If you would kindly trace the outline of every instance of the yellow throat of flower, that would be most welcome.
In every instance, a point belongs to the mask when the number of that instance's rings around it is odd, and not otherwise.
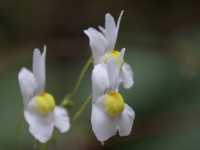
[[[116,61],[117,59],[118,61],[120,54],[121,53],[117,50],[113,50],[112,55]]]
[[[45,114],[50,113],[48,112],[53,112],[55,107],[55,102],[54,97],[50,94],[45,92],[37,96],[36,97],[36,108],[40,113]]]
[[[112,53],[108,52],[105,54],[103,58],[104,62],[106,62],[107,63],[110,59],[112,56],[117,64],[118,63],[119,55],[120,57],[120,52],[117,50],[113,50]]]
[[[122,96],[119,92],[111,91],[108,94],[107,92],[104,102],[105,110],[107,114],[111,117],[115,117],[119,115],[124,109],[125,105],[124,100]]]

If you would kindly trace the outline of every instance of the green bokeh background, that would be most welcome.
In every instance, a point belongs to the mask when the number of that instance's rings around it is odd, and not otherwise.
[[[49,149],[68,150],[133,150],[196,150],[200,149],[200,116],[200,14],[199,3],[179,1],[138,0],[110,1],[103,0],[99,1],[89,0],[82,1],[76,0],[71,1],[65,0],[54,0],[50,1],[46,0],[41,1],[37,0],[2,0],[0,3],[0,63],[0,149],[5,150],[19,149],[20,150],[34,149],[33,145],[35,141],[28,131],[28,127],[23,118],[23,107],[22,100],[17,79],[17,75],[21,67],[26,67],[31,68],[32,62],[32,51],[35,47],[42,48],[45,43],[48,47],[47,58],[47,88],[56,98],[58,104],[66,94],[71,91],[78,77],[83,66],[90,54],[87,37],[83,34],[83,30],[91,26],[103,25],[105,12],[109,12],[117,18],[121,10],[125,10],[120,29],[119,36],[116,48],[119,49],[126,47],[126,61],[133,67],[135,83],[133,87],[129,90],[121,90],[128,104],[132,106],[137,114],[131,135],[127,137],[122,137],[116,136],[107,141],[103,146],[97,141],[91,129],[90,118],[91,106],[89,105],[78,120],[73,123],[71,130],[67,133],[59,137],[56,144],[51,144]],[[71,117],[76,112],[84,100],[90,94],[91,88],[90,74],[92,66],[85,77],[77,94],[73,100],[76,105],[68,110]],[[20,120],[21,124],[17,124]]]

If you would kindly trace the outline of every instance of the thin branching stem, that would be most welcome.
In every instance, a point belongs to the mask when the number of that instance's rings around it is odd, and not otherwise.
[[[74,88],[71,93],[71,98],[72,96],[73,98],[74,94],[75,96],[78,90],[85,75],[90,66],[90,65],[92,62],[92,60],[90,56],[89,58],[85,64],[82,70],[81,71],[80,75],[77,80]]]
[[[83,67],[83,69],[82,69],[80,74],[71,93],[66,95],[64,99],[61,104],[63,106],[67,106],[65,105],[69,103],[68,102],[67,100],[69,100],[73,99],[73,98],[76,94],[79,88],[84,77],[90,66],[92,62],[92,58],[90,56],[89,58]]]
[[[74,115],[72,119],[72,121],[76,121],[80,116],[83,112],[89,103],[91,99],[91,94],[90,97],[89,95],[83,103],[78,110]]]

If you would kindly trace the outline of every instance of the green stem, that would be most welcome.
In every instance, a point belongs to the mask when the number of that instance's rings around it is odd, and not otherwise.
[[[72,119],[74,121],[76,121],[83,112],[88,104],[89,104],[91,97],[92,96],[88,96],[84,102],[81,106],[79,110],[75,113]]]
[[[82,69],[80,74],[71,93],[72,94],[67,94],[64,98],[64,99],[61,104],[61,106],[65,106],[70,103],[72,102],[70,101],[76,94],[80,86],[84,76],[85,76],[86,73],[89,68],[91,63],[92,63],[92,59],[90,56],[89,58],[83,67],[83,69]]]
[[[76,95],[77,92],[79,87],[80,87],[81,82],[87,71],[89,67],[92,62],[91,56],[87,61],[83,68],[77,81],[73,90],[71,94],[71,98],[72,97],[75,95]]]

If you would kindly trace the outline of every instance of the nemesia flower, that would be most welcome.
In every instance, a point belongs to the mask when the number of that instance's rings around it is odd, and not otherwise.
[[[92,107],[91,122],[93,131],[98,140],[103,143],[105,141],[119,132],[120,137],[121,136],[126,136],[130,134],[131,132],[135,116],[135,112],[134,111],[129,105],[124,102],[124,99],[118,89],[121,82],[120,79],[120,70],[121,66],[123,63],[123,57],[125,50],[124,48],[120,53],[119,56],[118,63],[116,63],[114,58],[111,58],[106,64],[104,63],[95,65],[92,74]]]
[[[122,16],[124,11],[121,11],[120,15],[118,19],[117,23],[115,23],[114,19],[108,12],[105,16],[105,28],[100,26],[99,27],[99,31],[92,27],[90,27],[86,30],[84,30],[84,33],[88,36],[91,49],[93,57],[94,65],[101,63],[107,63],[111,57],[114,57],[116,60],[119,56],[119,51],[115,49],[115,45],[117,40],[119,28]],[[122,68],[120,72],[120,77],[123,83],[124,88],[129,88],[134,84],[133,77],[133,73],[131,68],[129,64],[125,63],[123,63]]]
[[[22,68],[19,73],[18,76],[19,83],[24,104],[24,115],[25,119],[29,126],[29,130],[32,135],[39,141],[43,143],[47,142],[52,136],[53,130],[55,126],[61,133],[67,132],[69,130],[70,126],[69,117],[67,111],[63,108],[59,106],[56,106],[55,100],[53,96],[49,93],[45,91],[45,82],[46,78],[45,71],[46,47],[46,46],[44,46],[44,50],[41,54],[39,49],[34,49],[33,56],[33,72],[32,72],[25,68]]]

